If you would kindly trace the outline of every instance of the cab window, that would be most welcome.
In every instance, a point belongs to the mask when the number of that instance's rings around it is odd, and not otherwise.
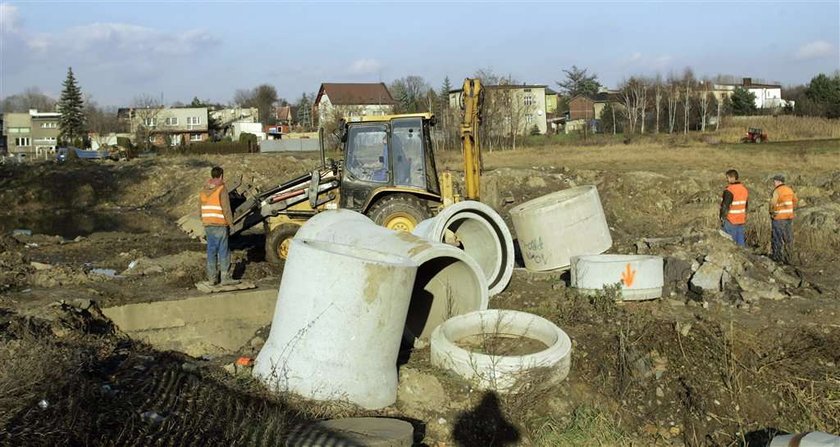
[[[359,180],[384,183],[388,181],[388,148],[387,129],[385,125],[377,124],[352,126],[347,136],[346,168],[351,175]]]
[[[426,166],[424,154],[425,144],[423,136],[422,119],[418,118],[392,120],[392,126],[391,145],[393,150],[394,180],[396,185],[426,189]]]

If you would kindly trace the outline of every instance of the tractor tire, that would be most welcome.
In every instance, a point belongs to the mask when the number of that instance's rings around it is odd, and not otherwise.
[[[760,144],[762,142],[762,138],[759,136],[755,138],[754,141],[755,144]]]
[[[423,201],[414,196],[407,194],[393,194],[384,197],[375,202],[366,214],[378,225],[394,230],[410,232],[416,227],[419,222],[431,217],[429,209]]]
[[[265,253],[265,258],[270,264],[278,266],[283,265],[288,255],[291,240],[295,235],[300,227],[299,225],[292,223],[285,223],[276,227],[266,236]]]

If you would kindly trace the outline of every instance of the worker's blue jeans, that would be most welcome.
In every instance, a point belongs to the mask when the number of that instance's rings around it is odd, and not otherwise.
[[[724,232],[731,236],[736,244],[740,246],[745,246],[745,236],[744,225],[738,225],[730,223],[728,220],[724,219],[723,224],[723,228]]]
[[[205,226],[206,237],[207,241],[207,257],[206,270],[207,278],[211,284],[216,284],[219,280],[219,273],[221,273],[221,281],[229,279],[230,259],[230,253],[228,245],[228,227],[224,226]]]
[[[771,258],[777,262],[790,263],[791,251],[793,242],[792,219],[781,219],[779,220],[772,220],[771,249]]]

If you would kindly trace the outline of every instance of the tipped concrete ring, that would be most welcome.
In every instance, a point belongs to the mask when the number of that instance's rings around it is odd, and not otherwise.
[[[436,217],[420,222],[412,233],[416,235],[432,241],[446,242],[448,232],[453,233],[466,253],[480,265],[487,281],[490,296],[496,295],[505,289],[511,279],[514,263],[514,248],[511,233],[501,216],[490,207],[482,203],[474,201],[464,201],[444,208]]]
[[[451,318],[434,330],[431,339],[431,360],[433,365],[450,371],[474,384],[477,388],[502,392],[517,392],[536,383],[551,385],[564,380],[570,372],[572,344],[568,335],[553,323],[539,316],[519,311],[495,309],[475,312]],[[505,337],[525,337],[535,339],[547,345],[547,349],[526,355],[512,356],[492,355],[470,351],[459,346],[455,343],[469,336],[491,335]]]
[[[608,254],[610,255],[589,255],[572,257],[571,264],[571,286],[586,294],[593,294],[604,290],[604,286],[620,285],[622,301],[655,299],[661,297],[664,284],[663,258],[658,256]]]
[[[602,253],[612,246],[611,235],[597,189],[592,184],[558,191],[548,194],[518,205],[509,211],[517,236],[525,267],[531,271],[545,271],[569,267],[572,255],[589,255]]]
[[[295,238],[324,241],[370,248],[407,257],[419,265],[411,296],[411,302],[406,322],[406,335],[417,338],[428,339],[434,328],[452,316],[487,308],[489,299],[487,283],[477,262],[465,252],[447,244],[427,240],[413,234],[391,230],[377,225],[367,217],[351,210],[333,210],[320,213],[310,219],[300,228]]]

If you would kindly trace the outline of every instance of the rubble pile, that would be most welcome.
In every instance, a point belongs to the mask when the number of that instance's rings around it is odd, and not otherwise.
[[[762,255],[757,255],[734,244],[730,238],[718,231],[708,231],[684,236],[666,238],[643,239],[636,243],[636,251],[640,254],[655,254],[665,257],[665,295],[684,295],[705,300],[724,300],[736,305],[747,305],[763,300],[780,300],[800,294],[807,285],[800,277]]]

